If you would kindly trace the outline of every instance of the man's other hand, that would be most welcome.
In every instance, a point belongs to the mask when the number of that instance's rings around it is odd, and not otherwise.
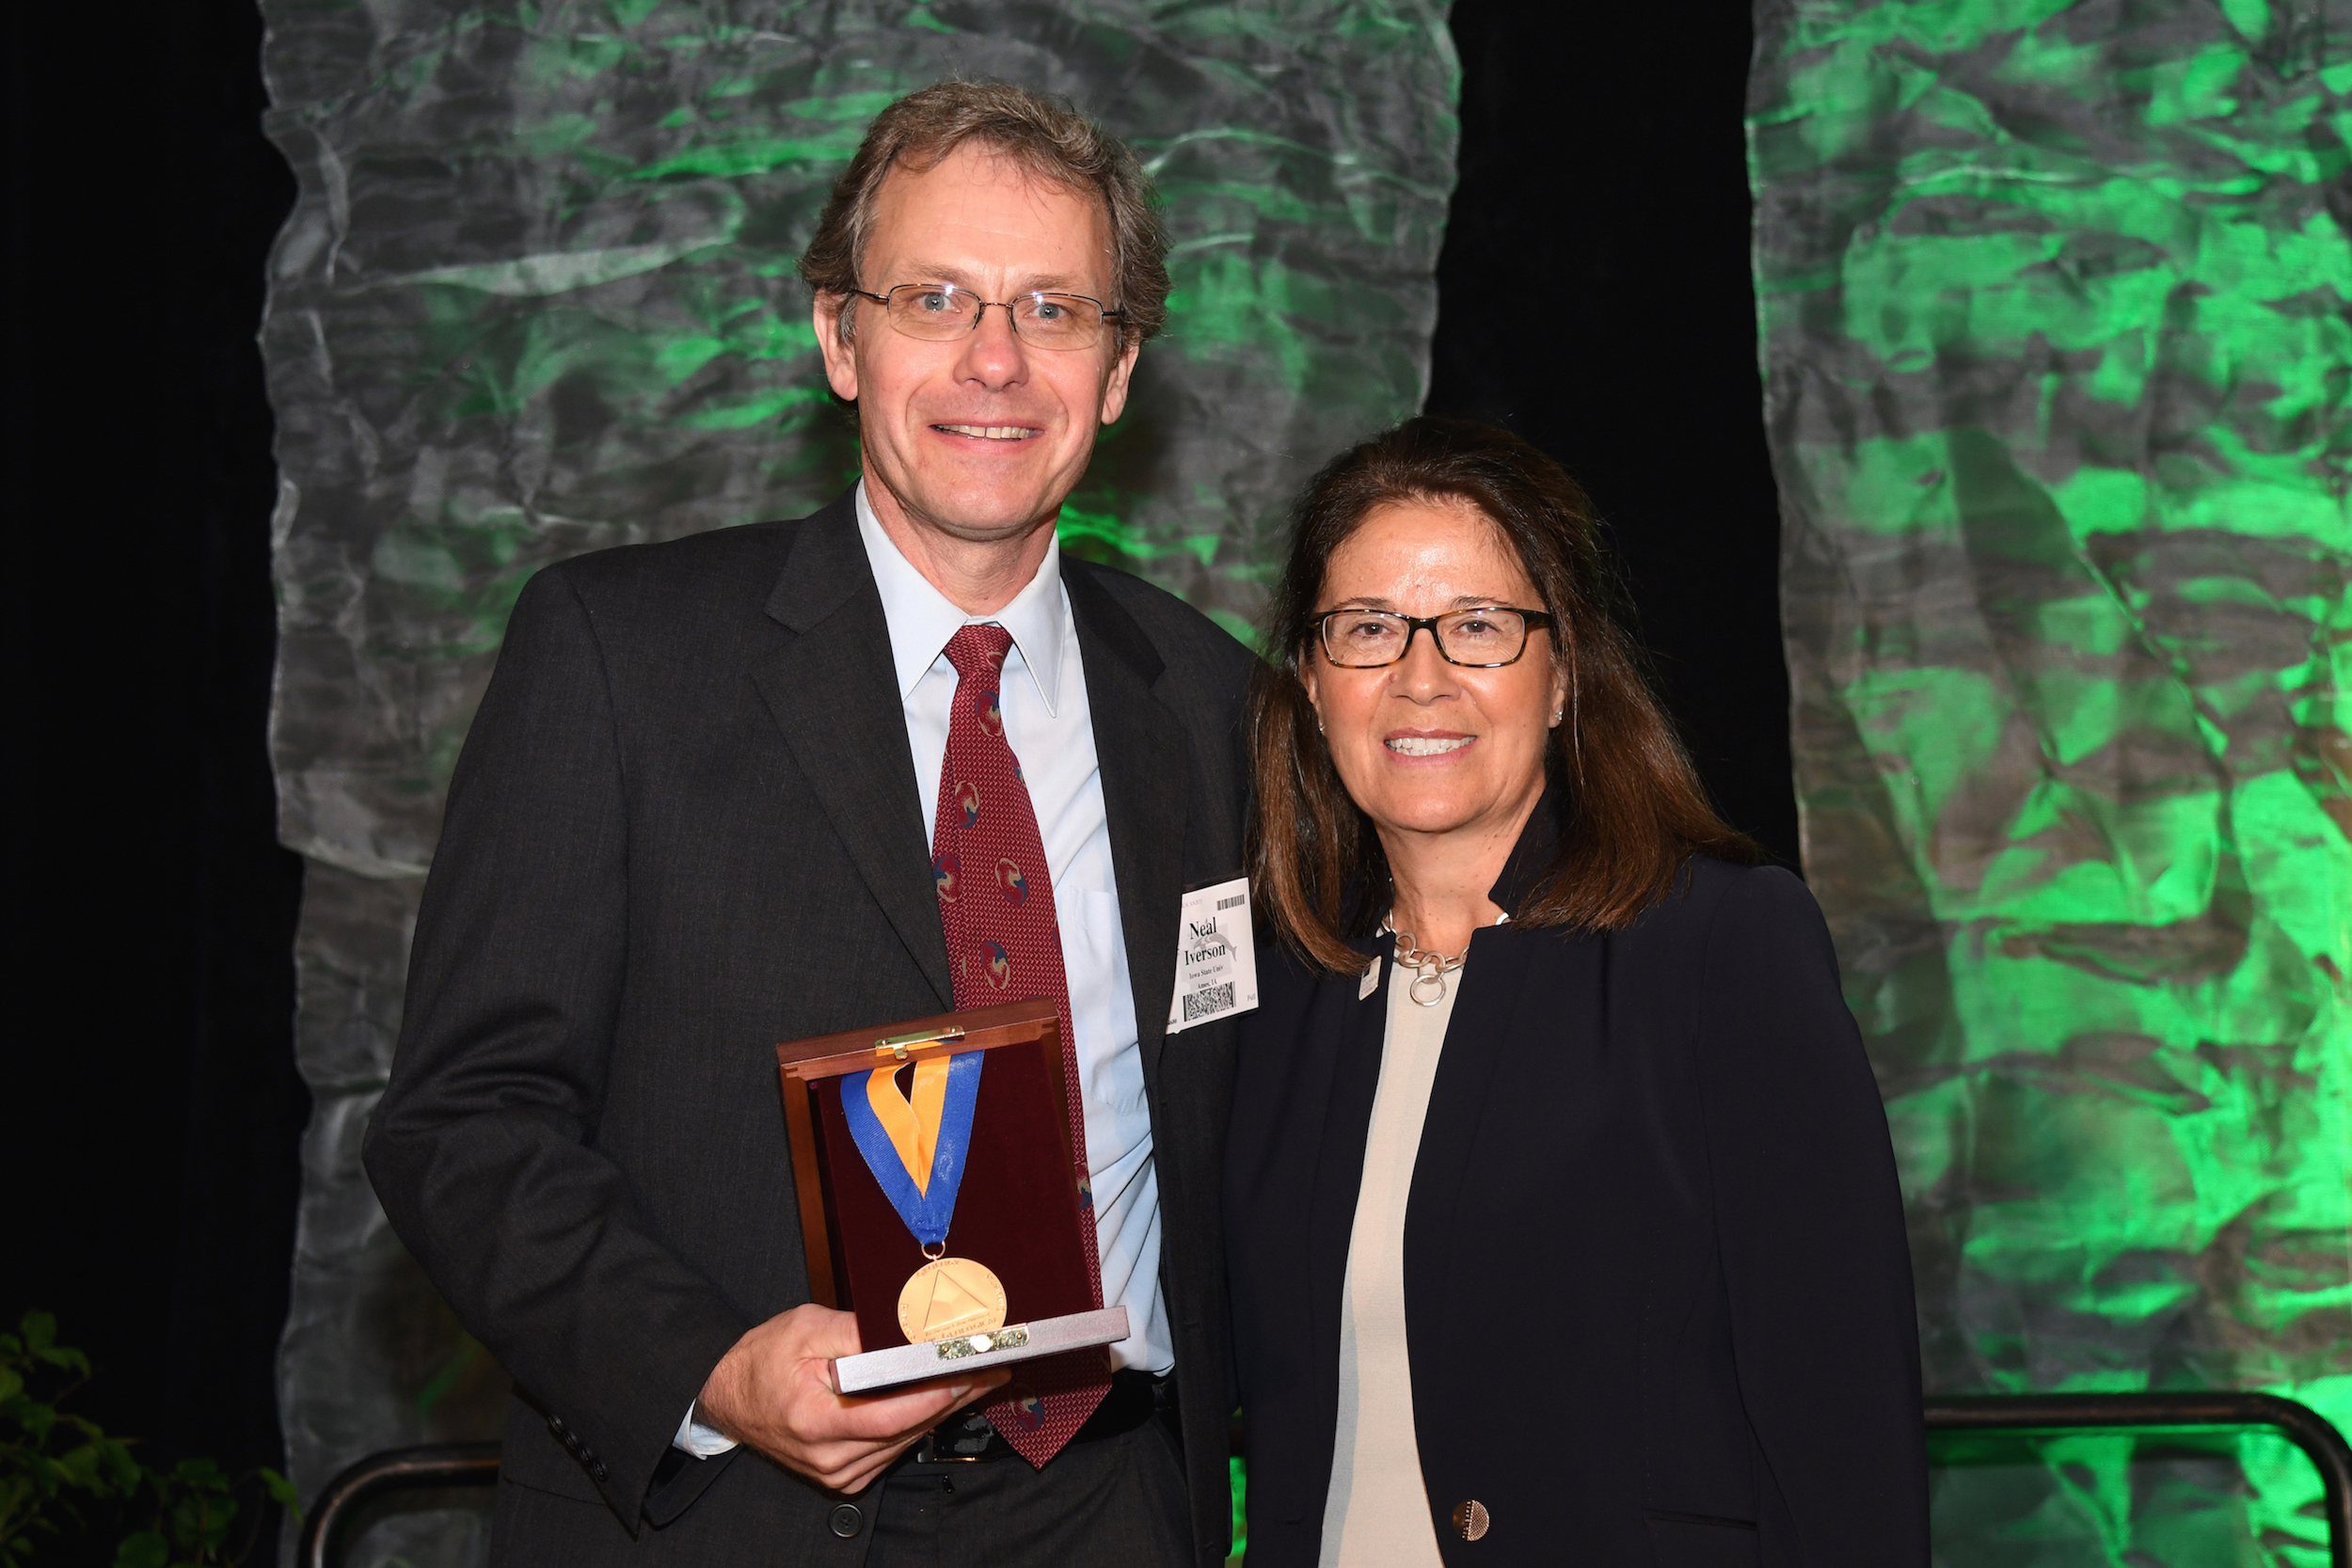
[[[844,1396],[834,1390],[829,1361],[862,1350],[853,1314],[811,1304],[786,1310],[746,1333],[713,1370],[698,1400],[699,1419],[833,1491],[854,1494],[877,1478],[900,1453],[951,1413],[999,1388],[1011,1375],[1003,1368],[889,1396]]]

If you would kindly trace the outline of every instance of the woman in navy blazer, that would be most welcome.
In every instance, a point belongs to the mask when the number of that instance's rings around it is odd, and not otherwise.
[[[1747,844],[1715,818],[1617,624],[1589,505],[1555,463],[1500,430],[1423,418],[1341,456],[1307,490],[1274,616],[1278,658],[1252,697],[1260,814],[1251,862],[1263,926],[1260,1009],[1243,1024],[1224,1196],[1239,1396],[1248,1432],[1250,1566],[1560,1563],[1671,1568],[1904,1568],[1928,1562],[1925,1467],[1911,1275],[1887,1126],[1819,909],[1794,876],[1752,865]]]

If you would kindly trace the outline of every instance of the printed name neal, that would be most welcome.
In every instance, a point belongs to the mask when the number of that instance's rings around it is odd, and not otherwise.
[[[1231,944],[1218,930],[1216,917],[1213,916],[1205,922],[1187,922],[1189,943],[1183,952],[1182,962],[1187,967],[1225,957],[1233,952]]]

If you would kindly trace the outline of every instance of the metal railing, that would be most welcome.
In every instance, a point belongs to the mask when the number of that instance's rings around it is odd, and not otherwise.
[[[477,1485],[494,1486],[499,1477],[501,1446],[498,1441],[424,1446],[382,1451],[359,1460],[339,1474],[317,1497],[306,1518],[296,1558],[297,1568],[331,1568],[340,1563],[347,1525],[365,1504],[390,1492]]]
[[[2050,1394],[1931,1398],[1924,1404],[1929,1432],[2033,1436],[2082,1432],[2181,1433],[2271,1428],[2295,1444],[2310,1460],[2321,1477],[2330,1568],[2352,1568],[2352,1447],[2326,1418],[2298,1402],[2258,1392],[2185,1391],[2138,1394]]]
[[[2322,1479],[2330,1568],[2352,1568],[2352,1448],[2327,1419],[2297,1402],[2265,1394],[2234,1392],[2182,1392],[2137,1394],[2026,1395],[1931,1398],[1924,1405],[1925,1424],[1930,1432],[2031,1437],[2081,1432],[2180,1433],[2267,1429],[2282,1434],[2309,1458]],[[345,1527],[363,1505],[389,1492],[494,1484],[499,1475],[500,1444],[477,1443],[410,1448],[375,1454],[350,1465],[323,1491],[307,1517],[296,1560],[298,1568],[338,1568]]]

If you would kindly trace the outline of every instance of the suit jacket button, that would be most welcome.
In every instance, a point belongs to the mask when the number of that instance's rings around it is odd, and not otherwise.
[[[860,1532],[863,1521],[861,1511],[854,1504],[841,1503],[832,1510],[829,1522],[833,1533],[844,1539],[853,1538]]]
[[[1459,1503],[1451,1513],[1451,1522],[1456,1533],[1465,1541],[1474,1542],[1480,1540],[1489,1529],[1490,1518],[1485,1506],[1474,1498]]]
[[[593,1479],[600,1484],[608,1481],[609,1477],[608,1467],[601,1459],[591,1461],[590,1473]]]

